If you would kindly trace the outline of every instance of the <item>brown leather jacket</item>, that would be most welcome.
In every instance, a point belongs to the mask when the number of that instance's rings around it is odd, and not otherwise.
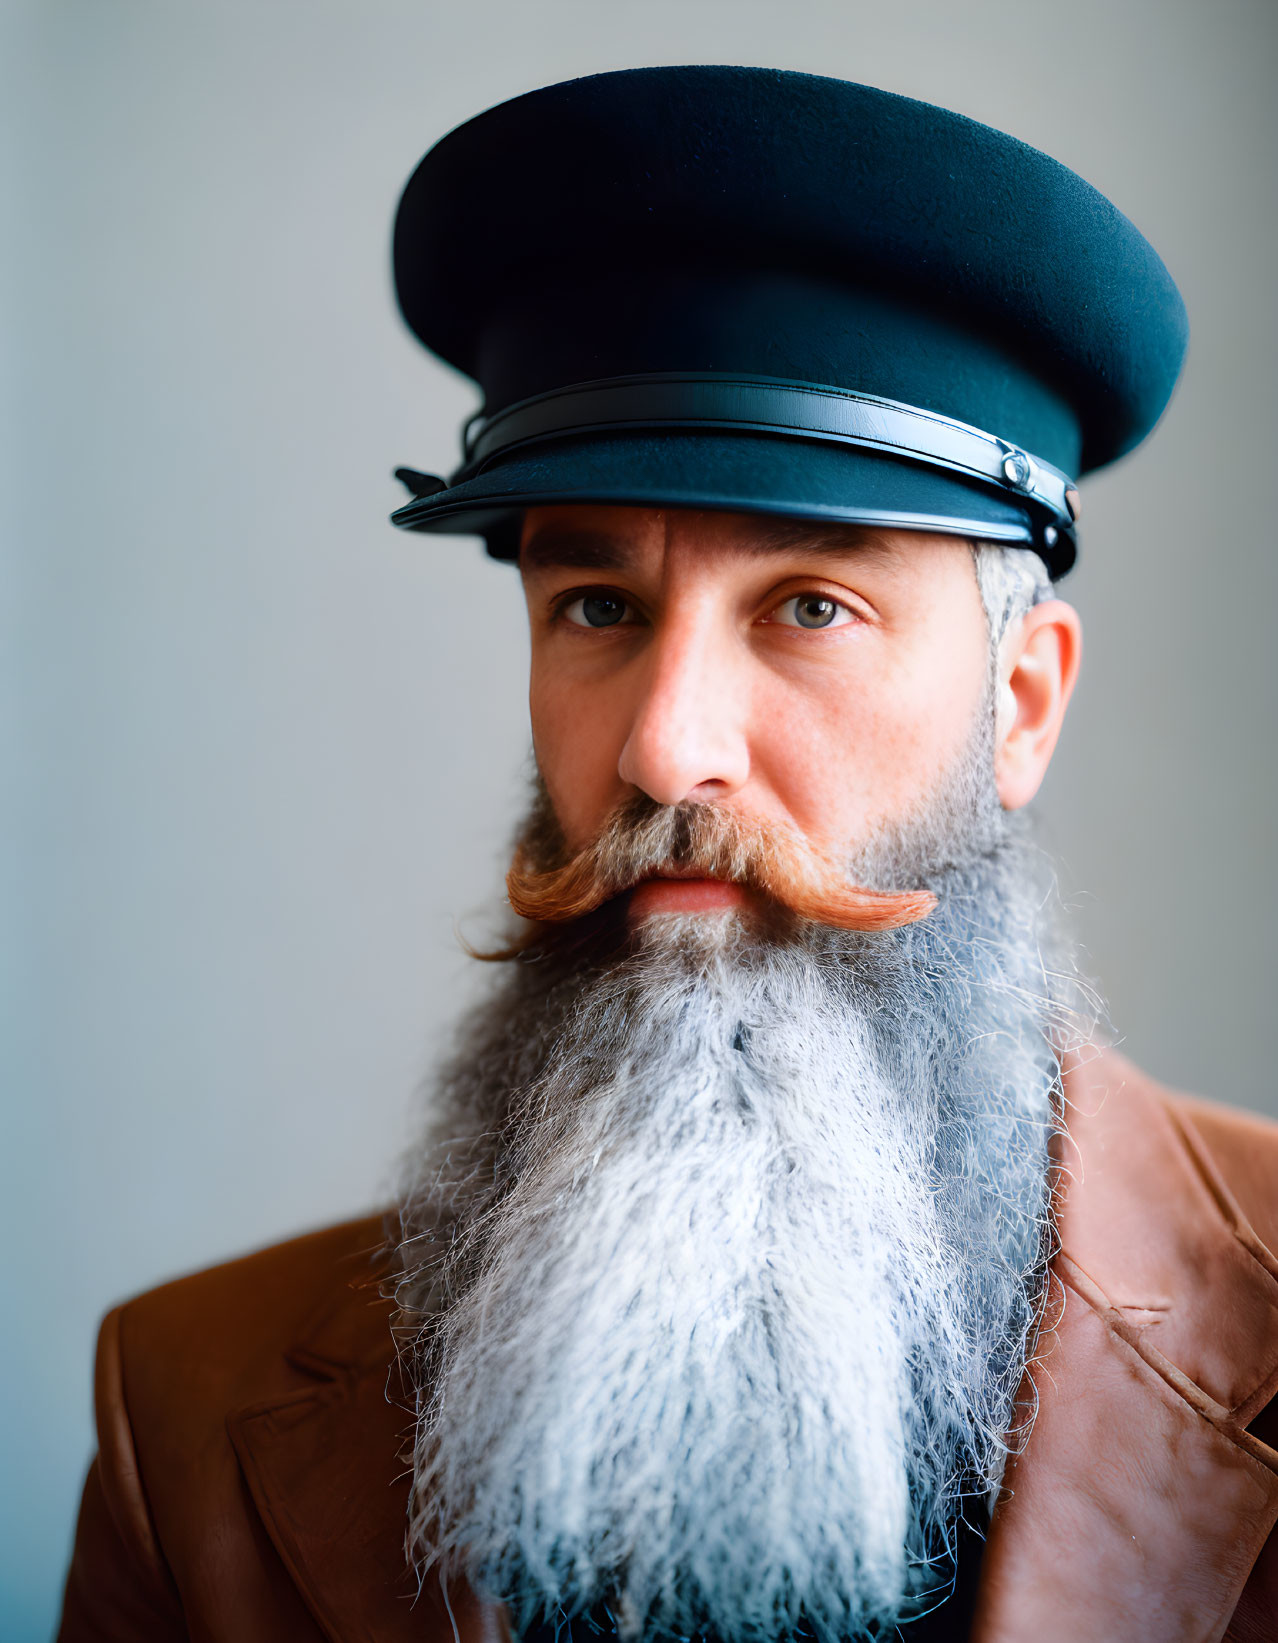
[[[1163,1090],[1109,1053],[1066,1072],[1072,1156],[1059,1210],[1063,1251],[1056,1264],[1064,1303],[1034,1375],[1040,1407],[1028,1446],[1008,1474],[986,1546],[972,1638],[981,1643],[1271,1643],[1278,1638],[1278,1403],[1278,1290],[1278,1125]],[[65,1598],[61,1643],[179,1643],[501,1643],[503,1611],[429,1581],[418,1598],[402,1558],[408,1477],[400,1460],[412,1423],[389,1391],[389,1309],[377,1294],[380,1220],[372,1218],[327,1229],[154,1290],[110,1312],[102,1326],[96,1374],[100,1452],[88,1476]]]

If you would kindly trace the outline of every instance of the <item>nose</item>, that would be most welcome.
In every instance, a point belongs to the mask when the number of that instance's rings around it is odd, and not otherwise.
[[[729,636],[718,632],[712,614],[657,628],[649,645],[641,692],[618,766],[619,777],[661,804],[721,801],[740,789],[750,776],[750,758],[746,729],[748,710],[746,685]]]

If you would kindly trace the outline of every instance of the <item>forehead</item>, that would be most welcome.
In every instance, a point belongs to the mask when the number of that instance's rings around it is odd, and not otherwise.
[[[791,552],[852,557],[863,563],[890,566],[908,556],[921,533],[897,532],[852,524],[719,510],[664,509],[574,504],[526,509],[522,524],[519,563],[525,573],[558,568],[610,570],[628,568],[649,557],[692,548],[699,553],[752,559]],[[965,545],[957,537],[948,539],[955,546]]]

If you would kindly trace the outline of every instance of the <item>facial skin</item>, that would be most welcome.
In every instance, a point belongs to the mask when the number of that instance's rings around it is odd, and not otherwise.
[[[849,855],[879,827],[915,811],[966,746],[987,688],[989,637],[969,546],[963,538],[912,531],[838,527],[731,512],[574,504],[529,508],[522,526],[520,564],[530,619],[532,659],[530,705],[536,758],[569,849],[590,843],[616,805],[639,789],[660,804],[715,803],[797,830],[824,849]],[[1002,642],[994,775],[1003,807],[1016,810],[1036,794],[1054,749],[1078,669],[1081,635],[1077,613],[1061,600],[1037,605]],[[715,911],[737,906],[745,892],[715,881],[656,879],[633,891],[629,913]]]

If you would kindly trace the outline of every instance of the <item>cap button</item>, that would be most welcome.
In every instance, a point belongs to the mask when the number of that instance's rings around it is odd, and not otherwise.
[[[1012,448],[1003,458],[1002,471],[1008,483],[1018,489],[1027,489],[1034,475],[1034,464],[1025,452]]]

